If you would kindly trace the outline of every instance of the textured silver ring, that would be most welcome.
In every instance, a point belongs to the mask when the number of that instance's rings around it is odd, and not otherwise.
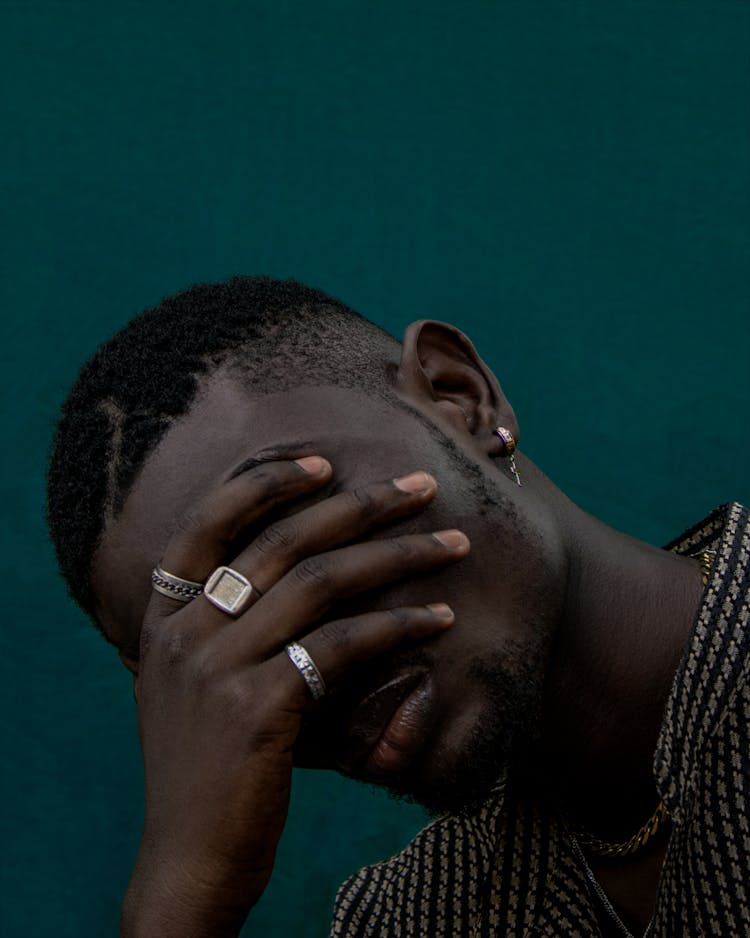
[[[152,572],[151,576],[152,586],[154,590],[173,599],[186,603],[201,595],[204,589],[203,584],[181,578],[169,573],[158,565]]]
[[[210,576],[203,589],[205,597],[218,608],[224,612],[234,617],[238,616],[247,609],[251,602],[261,595],[260,591],[242,574],[230,567],[220,565]]]
[[[313,660],[305,648],[297,643],[293,642],[285,647],[286,653],[303,678],[314,700],[321,700],[327,692],[325,682]]]

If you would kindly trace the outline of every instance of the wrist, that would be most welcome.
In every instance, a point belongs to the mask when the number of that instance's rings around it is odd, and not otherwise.
[[[123,903],[121,919],[121,938],[199,938],[236,938],[240,931],[250,910],[262,893],[270,877],[270,871],[240,877],[234,873],[223,873],[215,869],[188,869],[184,863],[148,860],[139,854]]]

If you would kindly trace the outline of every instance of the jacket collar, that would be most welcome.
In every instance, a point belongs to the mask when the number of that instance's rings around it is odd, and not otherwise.
[[[692,633],[674,680],[666,708],[654,758],[654,774],[658,790],[672,818],[678,822],[690,799],[706,748],[738,689],[747,678],[750,671],[750,512],[739,504],[731,503],[717,509],[702,522],[668,545],[668,549],[690,556],[708,548],[717,552]]]

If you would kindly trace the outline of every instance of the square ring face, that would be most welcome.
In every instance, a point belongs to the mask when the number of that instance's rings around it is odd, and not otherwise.
[[[239,615],[248,605],[253,589],[252,585],[247,579],[232,568],[221,566],[212,573],[204,588],[204,594],[208,600],[220,609],[230,615],[235,616]]]

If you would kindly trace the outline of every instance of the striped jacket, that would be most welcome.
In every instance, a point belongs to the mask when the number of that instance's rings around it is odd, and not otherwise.
[[[750,513],[737,503],[721,507],[668,548],[689,555],[711,547],[717,552],[703,602],[673,684],[663,720],[653,763],[655,782],[673,823],[659,885],[655,912],[647,933],[650,938],[750,936]],[[437,938],[455,936],[541,936],[593,938],[628,933],[599,890],[572,835],[560,819],[548,815],[507,786],[498,789],[476,814],[470,817],[446,816],[431,823],[397,856],[359,871],[341,886],[336,901],[331,938]]]

